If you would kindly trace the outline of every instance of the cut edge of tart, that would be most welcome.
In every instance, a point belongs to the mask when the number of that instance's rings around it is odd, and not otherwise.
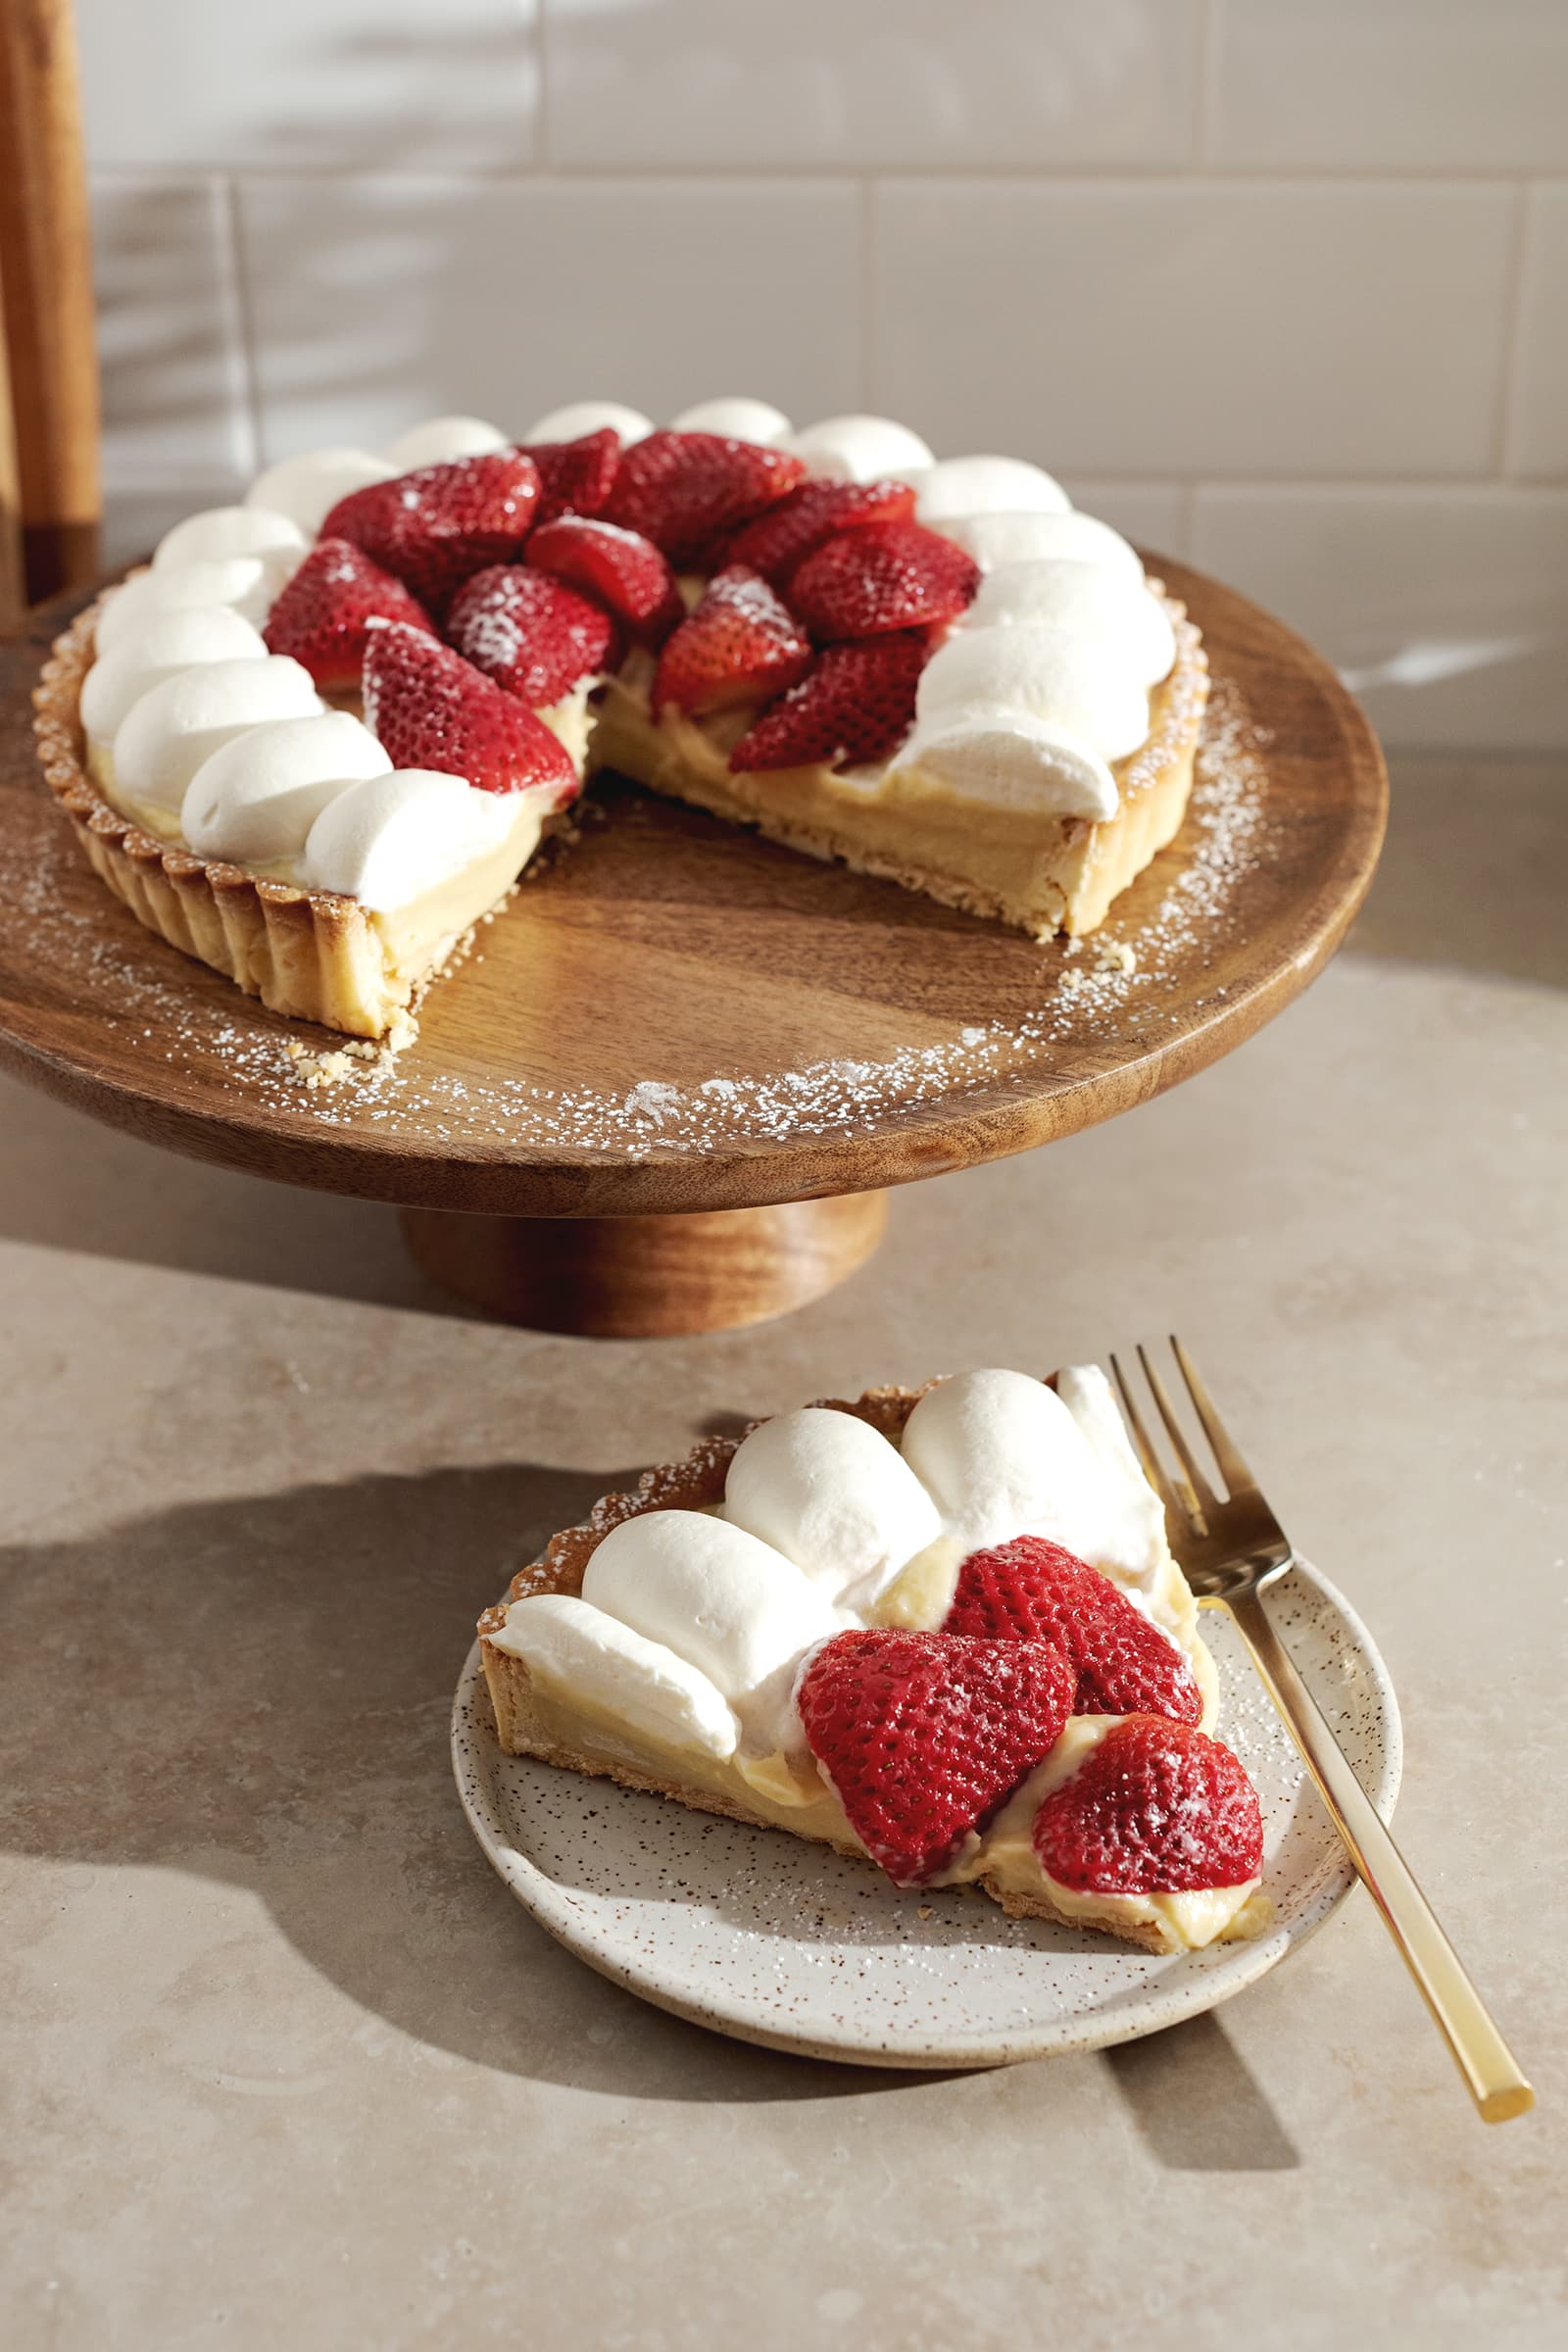
[[[1150,695],[1150,734],[1137,751],[1111,767],[1119,791],[1117,812],[1106,819],[1011,811],[921,787],[920,771],[885,763],[876,781],[821,763],[760,772],[731,769],[728,755],[749,713],[723,721],[692,719],[675,710],[653,716],[641,679],[611,678],[589,746],[589,771],[609,769],[822,861],[834,862],[1040,938],[1092,933],[1103,921],[1110,904],[1178,832],[1188,804],[1208,685],[1208,663],[1198,629],[1161,581],[1150,575],[1146,584],[1171,619],[1177,650],[1174,667]]]
[[[594,1555],[613,1531],[649,1514],[673,1511],[718,1515],[731,1463],[743,1441],[766,1425],[758,1421],[733,1437],[707,1439],[681,1460],[649,1469],[631,1491],[602,1495],[584,1521],[554,1534],[539,1557],[515,1574],[506,1597],[478,1619],[481,1661],[502,1750],[756,1827],[780,1829],[863,1863],[872,1858],[847,1818],[829,1777],[809,1758],[736,1751],[723,1759],[673,1745],[536,1668],[505,1642],[509,1610],[517,1602],[548,1598],[581,1602],[584,1578]],[[1052,1747],[1021,1778],[950,1866],[920,1883],[930,1886],[968,1886],[993,1897],[1008,1915],[1106,1934],[1154,1953],[1166,1954],[1261,1934],[1273,1913],[1256,1874],[1238,1886],[1112,1895],[1075,1890],[1048,1877],[1033,1840],[1041,1806],[1078,1773],[1103,1740],[1152,1717],[1073,1715]],[[1202,1694],[1202,1723],[1167,1725],[1172,1738],[1207,1744],[1219,1697],[1212,1660],[1198,1634],[1194,1597],[1168,1548],[1159,1570],[1156,1617],[1190,1667]],[[856,1399],[822,1398],[818,1405],[854,1417],[897,1446],[915,1407],[941,1382],[868,1390]],[[903,1574],[862,1622],[895,1633],[911,1621],[898,1600]]]

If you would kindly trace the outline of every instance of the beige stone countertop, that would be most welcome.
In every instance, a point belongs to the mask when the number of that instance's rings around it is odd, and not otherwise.
[[[811,2352],[1041,2345],[1518,2347],[1564,2341],[1568,2077],[1563,1629],[1568,1582],[1564,1203],[1568,775],[1531,764],[1405,764],[1385,871],[1349,948],[1300,1004],[1213,1070],[1133,1114],[1057,1147],[896,1194],[888,1245],[852,1284],[788,1322],[696,1342],[596,1345],[481,1325],[445,1306],[405,1260],[391,1210],[254,1183],[141,1147],[13,1085],[0,1091],[2,1536],[0,2329],[15,2352],[356,2352],[509,2344],[536,2352]],[[477,1613],[536,1542],[640,1464],[681,1451],[711,1419],[988,1361],[1045,1369],[1175,1325],[1192,1341],[1289,1528],[1368,1618],[1399,1689],[1408,1749],[1398,1836],[1538,2084],[1534,2117],[1482,2128],[1364,1893],[1257,1987],[1199,2021],[1108,2053],[944,2078],[843,2069],[730,2042],[639,2004],[550,1942],[489,1872],[458,1807],[447,1759],[447,1709]]]

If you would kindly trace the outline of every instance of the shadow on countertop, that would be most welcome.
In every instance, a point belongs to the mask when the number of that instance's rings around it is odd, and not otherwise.
[[[7,1143],[0,1159],[0,1235],[34,1246],[410,1311],[471,1318],[472,1311],[435,1287],[409,1258],[393,1208],[222,1171],[149,1146],[0,1079],[0,1117]],[[1568,927],[1560,913],[1568,877],[1568,770],[1560,761],[1396,759],[1388,845],[1368,901],[1349,937],[1348,956],[1568,988]]]
[[[1391,759],[1392,789],[1389,831],[1377,877],[1347,943],[1349,955],[1446,968],[1568,988],[1568,928],[1561,911],[1568,881],[1568,764],[1561,760],[1402,757]]]
[[[80,1543],[12,1546],[0,1553],[7,1634],[0,1661],[1,1831],[12,1850],[75,1864],[178,1868],[255,1890],[296,1949],[354,2001],[407,2034],[482,2066],[623,2097],[751,2103],[924,2089],[948,2078],[797,2058],[729,2040],[645,2005],[581,1965],[535,1926],[485,1865],[460,1809],[447,1755],[450,1702],[473,1618],[549,1533],[635,1475],[506,1465],[298,1488],[277,1495],[190,1504],[128,1520]],[[1065,2089],[1065,2070],[1105,2064],[1154,2159],[1180,2169],[1272,2170],[1298,2161],[1263,2094],[1211,2016],[1102,2059],[1060,2060],[1028,2070],[1031,2122],[1047,2119]],[[82,1623],[70,1601],[84,1592],[114,1604],[116,1669],[84,1688]],[[1224,2130],[1209,2148],[1192,2121],[1218,2067],[1225,2078]]]

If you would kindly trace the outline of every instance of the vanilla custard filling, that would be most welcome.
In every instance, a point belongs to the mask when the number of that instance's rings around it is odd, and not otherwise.
[[[1054,1905],[1067,1917],[1091,1923],[1099,1920],[1157,1926],[1172,1945],[1196,1950],[1210,1942],[1257,1934],[1270,1915],[1265,1899],[1253,1906],[1260,1881],[1255,1877],[1234,1887],[1119,1893],[1071,1889],[1046,1871],[1033,1844],[1033,1823],[1044,1801],[1071,1778],[1120,1718],[1084,1716],[1071,1719],[1049,1756],[1027,1776],[983,1835],[975,1851],[936,1883],[946,1884],[983,1877],[1003,1893],[1037,1894],[1043,1886]]]

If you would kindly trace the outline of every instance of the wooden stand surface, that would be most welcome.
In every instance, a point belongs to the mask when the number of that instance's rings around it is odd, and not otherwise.
[[[511,1218],[406,1207],[401,1214],[405,1236],[415,1260],[443,1287],[504,1319],[535,1328],[597,1337],[661,1337],[752,1325],[803,1306],[848,1278],[876,1249],[887,1223],[887,1194],[877,1191],[758,1208],[617,1218]]]
[[[1130,980],[1099,973],[1097,943],[1041,945],[898,890],[794,855],[628,786],[600,786],[580,840],[530,880],[481,936],[477,955],[430,992],[416,1044],[381,1067],[353,1063],[339,1084],[302,1085],[296,1055],[328,1054],[343,1041],[278,1017],[144,931],[80,862],[33,762],[28,696],[43,651],[74,608],[63,599],[0,658],[0,1063],[96,1116],[161,1145],[266,1177],[401,1204],[416,1256],[442,1282],[498,1312],[559,1329],[636,1333],[748,1323],[818,1295],[874,1247],[882,1188],[1034,1147],[1134,1106],[1238,1046],[1307,985],[1340,942],[1371,877],[1383,832],[1387,780],[1368,723],[1326,664],[1278,620],[1182,565],[1152,559],[1202,626],[1216,682],[1209,739],[1226,748],[1177,841],[1114,906],[1102,939],[1126,943],[1139,964]]]

